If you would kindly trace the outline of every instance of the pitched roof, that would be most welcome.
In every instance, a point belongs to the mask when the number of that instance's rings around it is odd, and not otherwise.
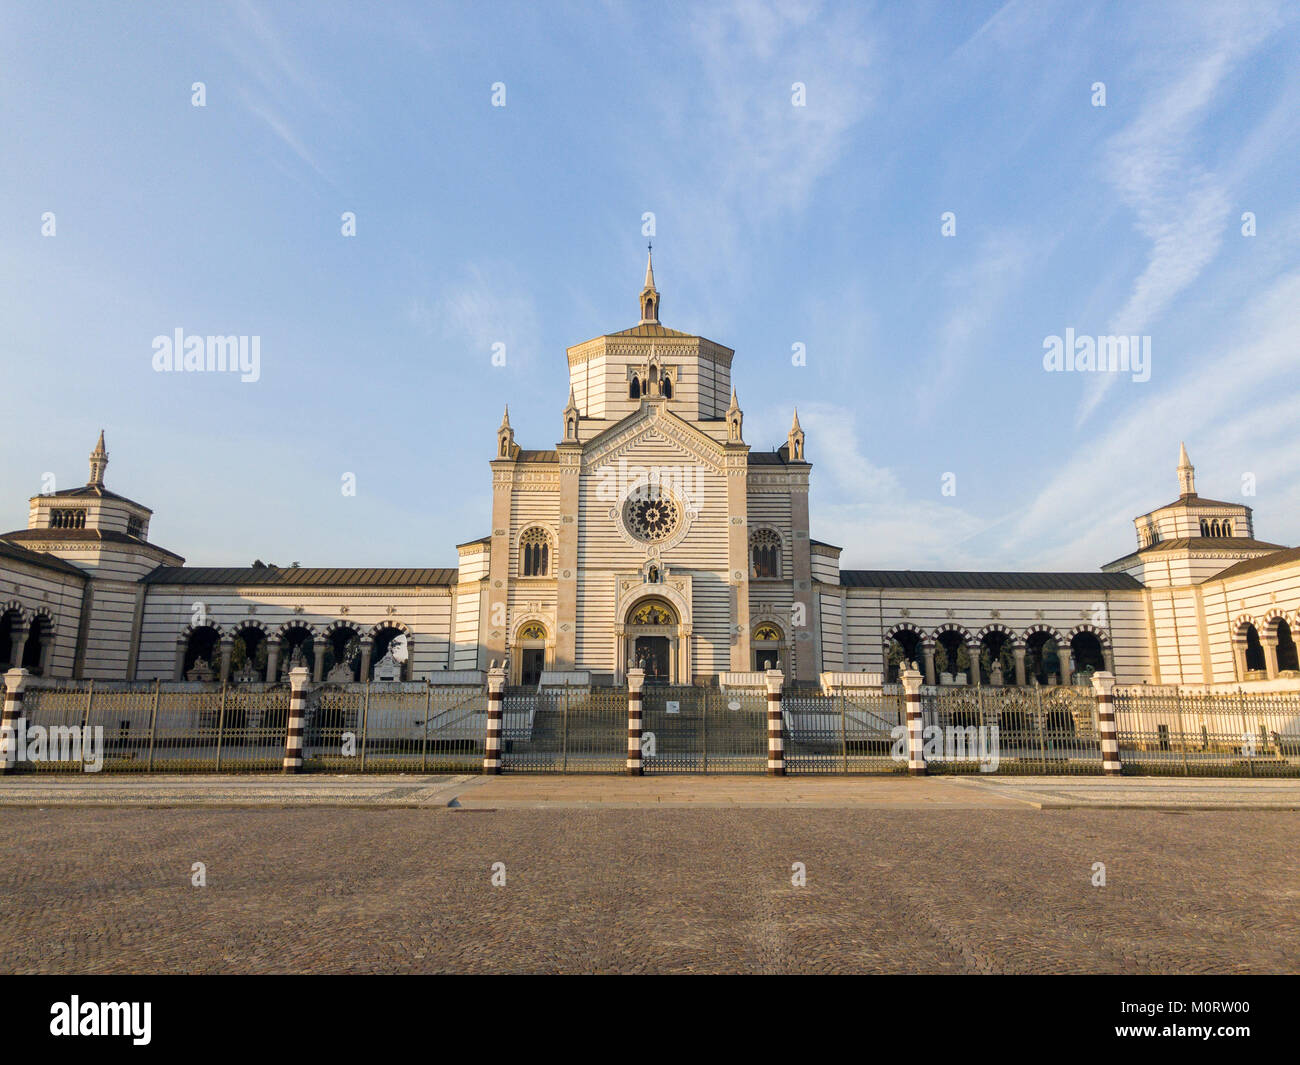
[[[1285,550],[1284,545],[1269,543],[1246,537],[1181,537],[1168,540],[1163,540],[1132,552],[1108,562],[1105,566],[1114,566],[1132,559],[1173,552],[1199,549],[1212,554],[1218,552],[1247,550],[1265,553]]]
[[[1292,563],[1300,562],[1300,547],[1280,550],[1254,558],[1240,561],[1207,579],[1207,582],[1233,578],[1252,572]]]
[[[1197,506],[1224,507],[1251,512],[1252,508],[1244,504],[1217,500],[1201,496],[1195,493],[1181,495],[1177,499],[1148,513],[1159,513],[1176,507]]]
[[[95,542],[114,543],[145,547],[173,555],[173,553],[140,537],[116,531],[86,528],[76,529],[33,528],[17,530],[2,534],[4,540],[16,541],[53,542],[59,541],[78,542]]]
[[[73,564],[52,555],[31,550],[0,539],[0,558],[36,566],[87,579],[87,573]]]
[[[456,583],[458,571],[452,568],[308,568],[248,567],[172,567],[160,566],[142,579],[144,583],[155,584],[191,585],[199,584],[240,586],[261,585],[325,587],[338,586],[393,587],[444,586]]]
[[[558,451],[554,450],[531,450],[521,449],[516,457],[516,461],[525,462],[541,462],[558,463]]]
[[[50,497],[65,498],[100,498],[123,502],[152,514],[152,510],[146,506],[101,486],[91,485],[86,485],[74,488],[61,490],[46,494]]]
[[[606,337],[625,336],[654,337],[698,338],[695,335],[670,329],[656,323],[645,323],[615,333],[605,334]]]
[[[841,570],[841,582],[845,587],[1048,591],[1139,590],[1143,585],[1130,575],[1118,573],[917,571],[859,570]]]

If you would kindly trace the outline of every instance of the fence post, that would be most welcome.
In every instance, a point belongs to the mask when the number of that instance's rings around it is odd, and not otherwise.
[[[494,667],[489,669],[487,677],[488,693],[488,713],[484,752],[483,773],[494,775],[501,773],[503,764],[502,755],[503,693],[506,676],[504,668]]]
[[[4,674],[5,691],[3,713],[0,719],[0,774],[16,772],[18,768],[19,728],[18,722],[23,718],[24,691],[29,674],[27,670],[20,668],[12,668]]]
[[[910,775],[926,775],[927,767],[924,750],[923,725],[920,691],[923,677],[914,664],[899,675],[904,689],[905,696],[907,731],[908,769]]]
[[[784,737],[784,724],[782,710],[782,690],[784,675],[780,669],[770,669],[765,672],[768,707],[768,776],[785,776]]]
[[[846,776],[849,770],[848,761],[846,720],[846,698],[842,693],[832,698],[838,698],[840,711],[840,730],[842,765],[843,772]]]
[[[160,696],[160,678],[155,678],[155,684],[152,703],[149,736],[149,748],[146,767],[146,772],[152,772],[156,745],[156,727]]]
[[[370,686],[370,681],[366,679],[363,694],[362,722],[361,729],[360,771],[365,772],[367,765],[368,743],[368,717]]]
[[[627,673],[628,693],[627,749],[626,770],[628,775],[642,776],[644,772],[642,754],[642,704],[645,673],[643,669],[629,669]]]
[[[222,681],[217,730],[216,766],[215,771],[220,772],[221,766],[222,746],[227,696],[227,681]]]
[[[422,772],[427,771],[427,754],[431,708],[431,695],[432,687],[431,678],[426,678],[426,706],[424,718],[424,725],[422,745]]]
[[[304,748],[305,716],[310,675],[305,665],[290,670],[290,699],[285,750],[282,769],[284,773],[293,774],[302,772],[304,764]]]
[[[1097,702],[1098,726],[1104,775],[1117,776],[1123,774],[1119,751],[1117,728],[1113,707],[1112,696],[1115,680],[1111,672],[1101,671],[1093,674],[1092,683]]]
[[[1184,776],[1190,775],[1187,759],[1187,743],[1182,712],[1181,686],[1176,689],[1175,702],[1178,724],[1182,766]]]

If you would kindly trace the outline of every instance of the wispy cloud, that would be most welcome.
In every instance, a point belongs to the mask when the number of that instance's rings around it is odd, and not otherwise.
[[[1108,322],[1107,332],[1114,335],[1146,335],[1177,297],[1193,284],[1218,253],[1228,225],[1231,202],[1220,178],[1193,158],[1193,134],[1219,96],[1220,86],[1235,66],[1259,46],[1277,24],[1275,8],[1246,5],[1231,14],[1221,7],[1199,26],[1204,36],[1189,49],[1200,54],[1189,65],[1181,49],[1172,68],[1178,73],[1156,88],[1134,121],[1110,140],[1104,154],[1104,176],[1134,213],[1136,229],[1151,243],[1147,262],[1122,305]],[[1108,374],[1090,379],[1075,422],[1081,425],[1097,408],[1117,378]]]
[[[485,365],[490,363],[494,344],[504,344],[507,364],[524,366],[531,357],[540,330],[536,306],[526,287],[514,281],[510,269],[503,267],[487,267],[470,264],[465,270],[462,278],[446,287],[436,299],[414,298],[408,306],[408,319],[425,334],[461,348],[447,353],[452,356],[482,357]]]

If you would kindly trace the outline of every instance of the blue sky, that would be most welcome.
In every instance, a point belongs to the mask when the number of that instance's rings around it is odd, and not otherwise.
[[[634,324],[644,259],[643,212],[656,214],[655,264],[664,324],[727,343],[752,447],[780,444],[797,402],[813,465],[812,535],[843,546],[845,567],[1091,569],[1133,548],[1131,517],[1175,497],[1178,441],[1186,439],[1202,495],[1252,504],[1261,539],[1300,543],[1300,379],[1300,22],[1295,4],[1031,4],[214,4],[183,6],[5,3],[0,8],[0,321],[6,392],[0,526],[25,527],[27,499],[52,472],[61,488],[82,483],[97,430],[107,429],[110,487],[154,508],[151,538],[199,564],[455,565],[455,544],[488,532],[490,456],[505,401],[522,447],[553,447],[567,396],[565,346]],[[152,338],[173,332],[261,336],[261,380],[152,371]],[[1078,333],[1150,336],[1151,378],[1044,371],[1043,339]],[[357,236],[340,235],[342,212],[356,212]],[[205,83],[206,107],[191,106],[193,82]],[[792,344],[806,345],[807,366],[791,365]],[[495,82],[506,84],[506,107],[491,106]],[[1255,214],[1257,235],[1242,235],[1242,213]],[[806,85],[806,107],[792,105],[793,83]],[[506,344],[506,366],[491,365],[495,342]],[[56,235],[42,236],[43,213],[55,213]]]

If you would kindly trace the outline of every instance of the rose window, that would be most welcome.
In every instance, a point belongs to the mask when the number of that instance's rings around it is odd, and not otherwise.
[[[635,538],[648,543],[660,542],[671,536],[681,524],[682,512],[676,500],[661,490],[653,487],[629,497],[623,508],[623,519],[625,527]]]

